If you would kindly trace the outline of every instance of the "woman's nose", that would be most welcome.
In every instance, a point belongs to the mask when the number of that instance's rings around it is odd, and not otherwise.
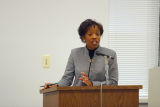
[[[94,35],[93,33],[92,38],[96,38],[97,37],[95,33]]]

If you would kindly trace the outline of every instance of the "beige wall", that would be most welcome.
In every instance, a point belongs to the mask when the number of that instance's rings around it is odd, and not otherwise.
[[[148,107],[159,107],[160,105],[160,99],[159,101],[160,97],[160,84],[159,86],[160,80],[160,67],[156,67],[158,68],[154,68],[150,70],[149,75],[149,87],[148,91],[149,93],[148,99],[149,103],[148,101]]]

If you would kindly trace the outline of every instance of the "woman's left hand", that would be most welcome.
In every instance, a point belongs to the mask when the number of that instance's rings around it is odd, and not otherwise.
[[[90,81],[87,75],[83,72],[80,73],[83,75],[83,79],[81,76],[79,79],[80,80],[88,86],[93,86],[92,82]]]

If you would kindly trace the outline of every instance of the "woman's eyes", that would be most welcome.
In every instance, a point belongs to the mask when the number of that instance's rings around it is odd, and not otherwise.
[[[92,36],[92,34],[87,34],[90,36]]]
[[[100,36],[100,34],[98,33],[96,33],[96,36]],[[87,35],[92,36],[92,34],[90,33]]]
[[[98,36],[100,36],[100,34],[98,33],[95,34]]]

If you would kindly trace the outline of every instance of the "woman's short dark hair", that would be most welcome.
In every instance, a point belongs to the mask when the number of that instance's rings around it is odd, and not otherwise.
[[[100,35],[104,34],[103,33],[103,26],[99,23],[91,19],[87,19],[81,23],[78,29],[78,31],[80,38],[82,41],[83,42],[82,38],[86,33],[87,32],[89,27],[94,26],[96,25],[99,29],[100,31]]]

